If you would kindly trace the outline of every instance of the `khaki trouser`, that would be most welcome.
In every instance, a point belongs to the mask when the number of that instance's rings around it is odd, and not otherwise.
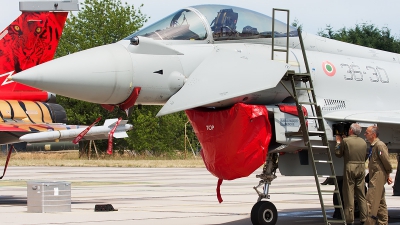
[[[364,162],[360,163],[354,163],[348,162],[345,167],[345,173],[343,179],[343,192],[344,210],[346,221],[346,223],[354,223],[354,197],[355,195],[358,202],[360,213],[360,221],[362,222],[366,221],[367,209],[365,194],[365,166]]]
[[[379,171],[370,178],[368,191],[366,196],[367,206],[367,214],[368,216],[365,225],[377,225],[375,224],[384,225],[388,225],[388,214],[386,202],[385,197],[385,191],[384,186],[386,182],[386,176],[383,172]],[[371,217],[376,217],[374,218]]]
[[[397,153],[397,170],[394,183],[393,188],[393,195],[399,196],[400,194],[400,153]]]

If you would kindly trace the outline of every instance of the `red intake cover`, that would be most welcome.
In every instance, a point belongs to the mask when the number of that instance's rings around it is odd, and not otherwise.
[[[221,179],[230,180],[248,176],[262,165],[265,161],[269,143],[271,138],[271,126],[268,119],[268,113],[265,106],[249,105],[238,103],[228,109],[219,110],[213,109],[198,109],[186,110],[187,115],[201,144],[202,148],[201,154],[207,169],[215,176]]]

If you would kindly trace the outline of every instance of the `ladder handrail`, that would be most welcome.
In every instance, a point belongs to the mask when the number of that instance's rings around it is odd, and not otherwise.
[[[286,50],[282,52],[286,52],[286,63],[288,63],[289,53],[288,55],[289,49],[289,19],[290,11],[286,9],[283,9],[273,8],[273,12],[272,27],[272,47],[271,56],[271,60],[274,60],[275,43],[275,11],[282,11],[287,12],[287,25],[286,46]]]
[[[303,40],[301,30],[299,27],[297,30],[299,38],[301,48],[303,56],[304,63],[306,68],[307,73],[310,74],[310,71],[308,61],[306,54],[306,53]]]

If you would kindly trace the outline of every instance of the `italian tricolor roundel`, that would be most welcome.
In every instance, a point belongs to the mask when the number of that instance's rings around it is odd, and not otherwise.
[[[336,72],[336,68],[335,67],[332,63],[328,61],[324,61],[323,63],[322,61],[322,67],[326,75],[330,76],[334,76]]]

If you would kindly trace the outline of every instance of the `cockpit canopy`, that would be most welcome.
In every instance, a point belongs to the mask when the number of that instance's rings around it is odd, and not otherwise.
[[[125,39],[130,39],[135,36],[142,36],[158,40],[200,40],[213,39],[214,41],[263,38],[272,38],[272,18],[257,12],[237,7],[221,5],[199,5],[180,10],[149,26],[129,36]],[[289,34],[287,34],[287,27],[285,23],[279,21],[275,21],[275,37],[288,37],[297,36],[297,29],[291,26],[289,28]]]

